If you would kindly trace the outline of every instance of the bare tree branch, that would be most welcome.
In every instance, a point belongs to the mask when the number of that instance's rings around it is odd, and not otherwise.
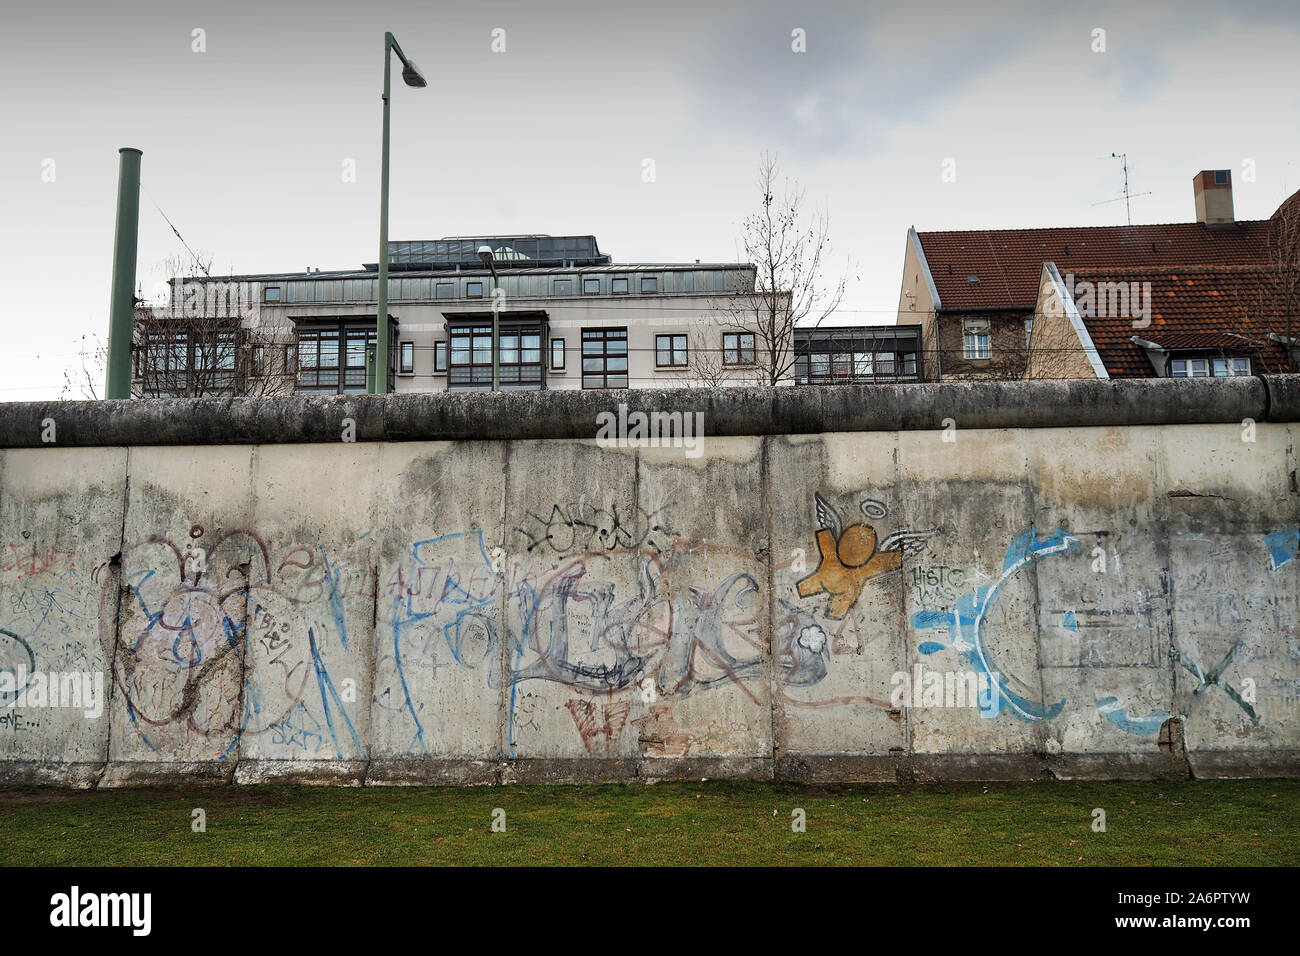
[[[755,266],[755,288],[747,295],[732,294],[714,301],[715,326],[721,329],[718,346],[727,333],[754,335],[754,362],[743,361],[747,356],[709,348],[695,350],[692,369],[698,379],[737,380],[774,386],[788,379],[795,363],[794,329],[816,330],[841,304],[846,290],[848,268],[836,279],[823,279],[830,250],[829,217],[824,211],[807,211],[804,191],[787,179],[782,179],[778,197],[779,166],[775,156],[764,152],[759,165],[760,208],[742,222],[742,243],[746,260]]]

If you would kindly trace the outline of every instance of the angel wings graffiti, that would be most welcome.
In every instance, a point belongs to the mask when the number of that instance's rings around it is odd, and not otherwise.
[[[824,497],[814,492],[815,508],[819,526],[816,538],[819,555],[818,567],[798,583],[797,588],[801,597],[810,597],[824,592],[830,595],[828,617],[842,619],[856,602],[866,581],[879,574],[900,568],[904,558],[919,555],[935,531],[897,531],[879,542],[875,527],[870,522],[855,522],[845,527],[840,516]],[[889,512],[884,504],[873,499],[865,499],[859,504],[864,516],[872,520],[882,519]]]

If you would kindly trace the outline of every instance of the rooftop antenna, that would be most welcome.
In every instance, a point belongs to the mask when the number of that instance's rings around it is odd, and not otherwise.
[[[1124,179],[1123,192],[1120,197],[1091,204],[1095,206],[1123,200],[1126,205],[1126,211],[1127,225],[1132,225],[1130,199],[1152,195],[1151,191],[1134,194],[1130,193],[1127,153],[1119,154],[1112,152],[1110,157],[1121,159]]]

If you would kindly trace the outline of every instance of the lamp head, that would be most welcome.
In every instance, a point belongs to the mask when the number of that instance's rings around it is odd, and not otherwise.
[[[402,74],[403,80],[408,86],[416,88],[422,88],[428,85],[423,75],[413,60],[405,59]]]

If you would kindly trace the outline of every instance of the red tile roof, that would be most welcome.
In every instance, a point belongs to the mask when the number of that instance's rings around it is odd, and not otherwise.
[[[1171,350],[1192,349],[1254,356],[1256,373],[1283,372],[1287,355],[1282,345],[1266,337],[1269,332],[1288,335],[1270,293],[1266,270],[1251,266],[1183,266],[1162,268],[1074,269],[1076,291],[1080,281],[1137,283],[1140,290],[1150,283],[1150,324],[1136,329],[1133,316],[1101,317],[1080,314],[1110,377],[1150,377],[1155,373],[1144,349],[1131,341],[1133,335]],[[1289,336],[1300,337],[1300,329],[1292,328]]]
[[[1242,265],[1262,263],[1266,259],[1271,220],[1257,220],[1211,229],[1199,223],[1125,226],[955,231],[918,233],[944,311],[978,308],[1010,308],[1032,310],[1036,301],[1042,262],[1054,260],[1062,274],[1095,267],[1124,268],[1181,265]]]

